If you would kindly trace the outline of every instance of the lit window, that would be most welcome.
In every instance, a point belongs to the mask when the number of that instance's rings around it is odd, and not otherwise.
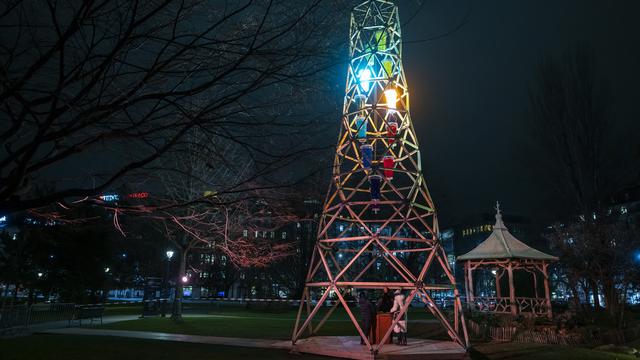
[[[283,231],[282,234],[282,239],[286,239],[286,231]]]
[[[248,236],[248,230],[244,229],[246,230],[243,230],[243,236],[246,237]]]

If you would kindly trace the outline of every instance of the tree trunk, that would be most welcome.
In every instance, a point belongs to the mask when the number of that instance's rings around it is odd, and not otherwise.
[[[595,311],[600,311],[601,307],[599,297],[599,293],[597,283],[595,280],[589,279],[588,281],[590,289],[593,295],[594,301],[594,307]]]
[[[619,306],[617,293],[613,279],[609,279],[603,283],[603,289],[605,297],[606,304],[605,304],[609,313],[613,319],[618,319],[618,314]]]
[[[186,262],[188,250],[186,249],[181,249],[180,261],[179,268],[178,278],[176,279],[175,294],[172,314],[171,318],[175,320],[182,320],[182,312],[183,290],[183,285],[182,278],[185,276]]]
[[[569,285],[570,291],[572,292],[575,311],[581,311],[580,300],[580,298],[577,283],[576,281],[572,281]]]

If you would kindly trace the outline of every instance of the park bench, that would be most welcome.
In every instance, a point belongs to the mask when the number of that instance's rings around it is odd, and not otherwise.
[[[100,324],[102,324],[102,320],[105,309],[105,306],[77,306],[72,316],[69,320],[69,328],[75,320],[76,320],[81,328],[82,324],[82,320],[89,320],[91,325],[95,321],[100,320]]]

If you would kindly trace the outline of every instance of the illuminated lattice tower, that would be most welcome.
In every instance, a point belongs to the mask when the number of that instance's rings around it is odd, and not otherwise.
[[[409,113],[409,91],[402,64],[401,32],[397,5],[385,0],[369,0],[355,7],[351,15],[350,56],[341,128],[335,156],[332,179],[319,224],[317,240],[310,264],[305,287],[292,338],[294,344],[307,330],[310,335],[316,333],[337,306],[344,306],[360,336],[364,334],[345,298],[346,293],[353,295],[362,289],[403,288],[408,299],[419,298],[442,324],[452,340],[466,347],[468,342],[461,310],[461,302],[446,255],[438,239],[438,226],[435,209],[422,172],[419,146]],[[453,317],[445,315],[434,299],[437,292],[453,293]],[[319,312],[320,306],[329,296],[338,298],[328,312]],[[370,350],[377,351],[380,346],[366,342]]]

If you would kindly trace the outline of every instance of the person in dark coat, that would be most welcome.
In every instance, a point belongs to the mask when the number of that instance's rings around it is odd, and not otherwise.
[[[362,329],[365,335],[368,336],[371,334],[371,330],[373,326],[373,322],[375,321],[375,309],[372,303],[369,301],[365,292],[360,292],[359,297],[358,304],[359,304],[362,322]],[[361,344],[364,345],[365,343],[364,339],[361,339]]]
[[[385,287],[383,290],[383,294],[382,295],[378,301],[376,306],[378,312],[386,313],[390,312],[390,310],[393,306],[394,300],[388,288]]]

